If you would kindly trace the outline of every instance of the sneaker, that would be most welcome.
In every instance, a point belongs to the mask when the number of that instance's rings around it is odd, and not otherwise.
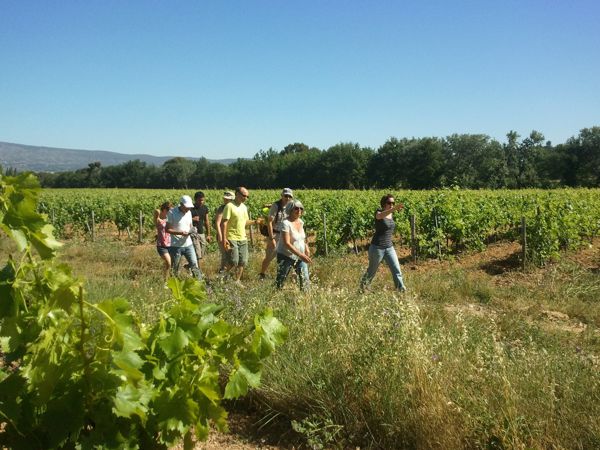
[[[266,274],[262,273],[259,273],[259,280],[265,280],[266,278]]]

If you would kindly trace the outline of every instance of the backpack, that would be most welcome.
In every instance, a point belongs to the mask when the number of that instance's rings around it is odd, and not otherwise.
[[[261,223],[259,226],[259,230],[262,236],[268,237],[269,236],[268,227],[267,223]],[[276,201],[277,207],[277,211],[273,224],[277,223],[280,211],[282,210],[282,207],[281,200]],[[268,218],[267,216],[267,220],[268,222]]]

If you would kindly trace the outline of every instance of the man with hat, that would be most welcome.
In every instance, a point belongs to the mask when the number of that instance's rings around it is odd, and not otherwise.
[[[191,210],[194,205],[189,195],[183,195],[180,200],[179,206],[171,209],[167,215],[167,221],[166,230],[171,236],[171,244],[169,251],[172,261],[172,272],[175,277],[178,272],[181,259],[184,255],[195,278],[202,280],[202,274],[198,266],[195,252],[190,235],[195,229],[193,228]]]
[[[268,234],[266,237],[266,243],[267,245],[265,257],[262,262],[261,271],[258,278],[263,279],[266,277],[266,272],[270,263],[275,257],[277,253],[276,250],[279,240],[283,222],[289,215],[293,206],[293,191],[289,188],[284,188],[281,193],[281,198],[272,204],[270,208],[266,224],[267,226]]]
[[[221,259],[219,271],[220,273],[223,272],[226,267],[227,263],[227,252],[224,247],[224,237],[222,224],[223,210],[227,204],[235,199],[235,194],[230,191],[225,191],[223,194],[223,203],[217,209],[215,213],[215,224],[217,239],[218,244],[221,255]]]

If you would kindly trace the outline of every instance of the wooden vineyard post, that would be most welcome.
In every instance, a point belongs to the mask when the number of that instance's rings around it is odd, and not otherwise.
[[[140,209],[139,213],[138,226],[139,226],[138,233],[138,243],[142,243],[143,239],[143,213]]]
[[[524,216],[522,216],[521,221],[521,232],[522,254],[522,269],[524,270],[526,269],[527,247],[527,239],[526,224],[526,220]]]
[[[411,213],[410,217],[411,239],[411,255],[414,263],[417,261],[417,254],[416,233],[416,224],[415,215]]]
[[[90,237],[92,233],[90,225],[90,223],[86,218],[85,223],[85,224],[87,231],[89,233]],[[85,214],[83,207],[81,209],[82,213],[82,216],[86,215]]]
[[[325,253],[327,257],[328,255],[328,251],[327,234],[326,215],[325,211],[324,213],[323,211],[323,229],[324,235],[325,249]]]
[[[95,240],[95,215],[93,210],[91,213],[91,239],[93,243]]]
[[[438,258],[438,260],[441,260],[441,245],[439,239],[436,239],[437,242],[436,243]],[[434,220],[436,231],[436,235],[439,229],[438,219],[437,215],[434,215]]]

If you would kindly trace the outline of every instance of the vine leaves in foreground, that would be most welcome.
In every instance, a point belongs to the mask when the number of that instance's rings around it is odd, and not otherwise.
[[[172,307],[153,324],[139,324],[125,299],[115,298],[92,304],[86,301],[82,281],[72,276],[69,266],[53,261],[58,245],[44,216],[35,212],[39,186],[32,175],[0,178],[0,228],[17,243],[18,255],[10,256],[0,274],[0,347],[2,354],[0,373],[0,422],[4,423],[0,436],[0,445],[12,448],[166,448],[183,439],[184,448],[192,448],[194,439],[206,439],[211,421],[221,430],[227,429],[227,414],[221,404],[222,398],[237,398],[259,384],[263,360],[286,339],[287,330],[268,310],[243,327],[234,326],[220,318],[221,306],[207,302],[203,286],[192,280],[180,281],[173,279],[168,282],[174,298]],[[230,369],[225,387],[220,382],[225,367]]]

